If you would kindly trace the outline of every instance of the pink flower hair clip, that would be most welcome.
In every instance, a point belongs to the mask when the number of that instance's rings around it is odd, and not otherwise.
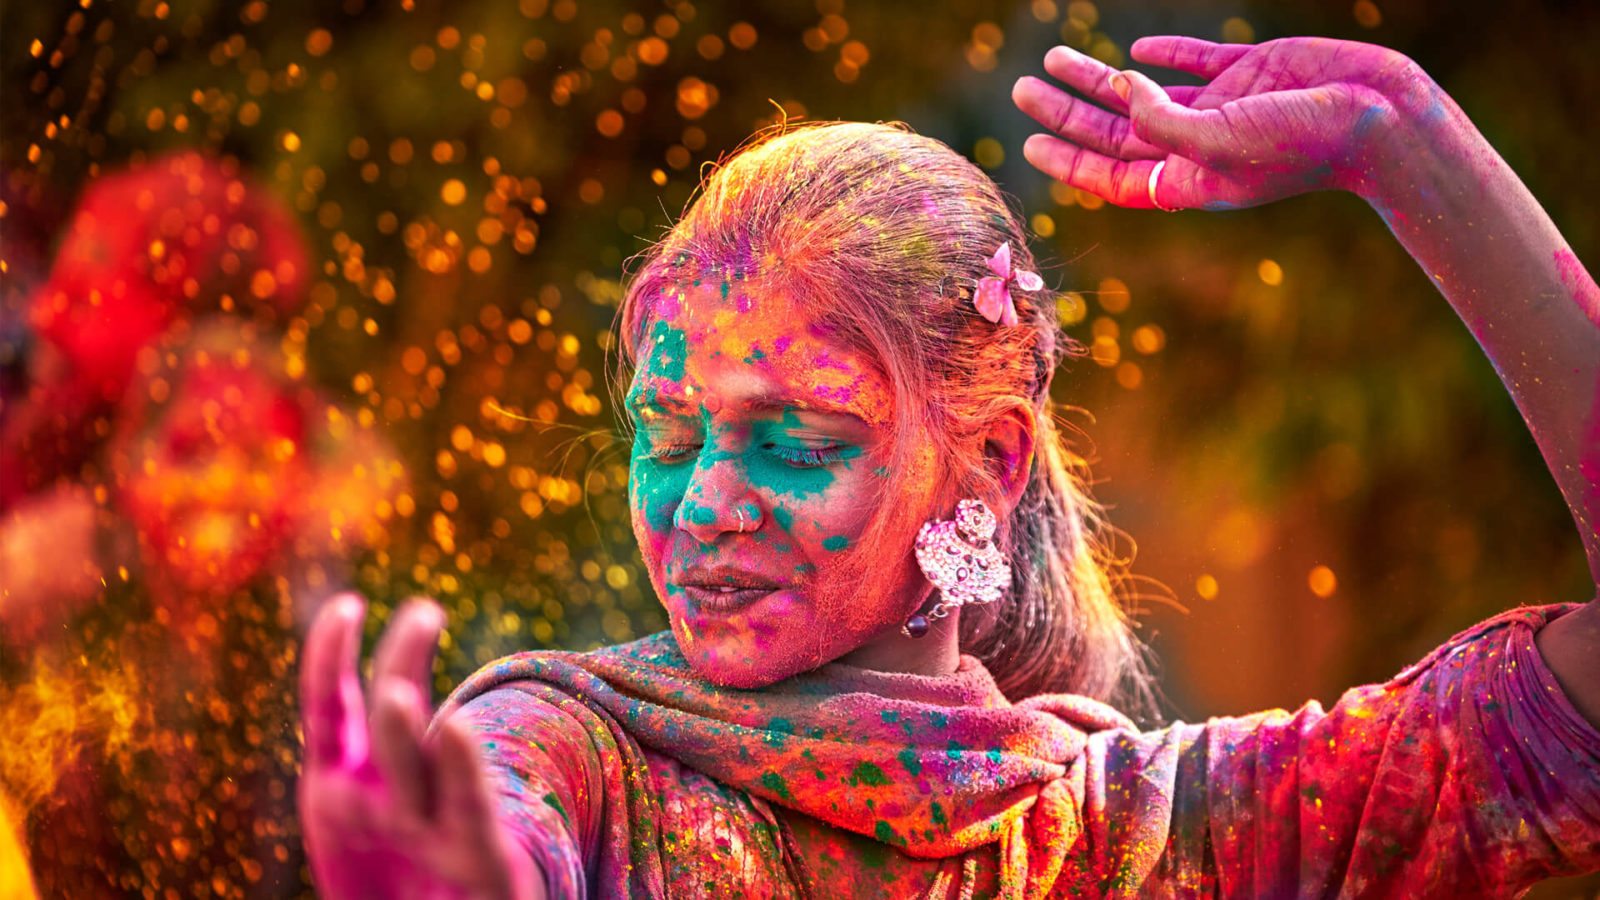
[[[1011,250],[1009,242],[1002,242],[993,255],[985,261],[994,275],[980,278],[974,300],[975,307],[988,321],[1008,325],[1016,325],[1019,321],[1010,289],[1013,284],[1025,291],[1036,291],[1043,288],[1044,282],[1038,273],[1020,269],[1013,271],[1011,263]]]

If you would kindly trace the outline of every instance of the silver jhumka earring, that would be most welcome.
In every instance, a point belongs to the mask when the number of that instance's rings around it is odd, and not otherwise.
[[[1000,599],[1011,583],[1010,565],[993,541],[997,525],[995,515],[981,500],[965,498],[958,503],[955,520],[930,520],[922,526],[915,543],[915,554],[919,567],[941,596],[929,610],[912,615],[901,628],[907,637],[920,638],[930,630],[931,620],[945,617],[953,610],[965,605],[989,603]]]

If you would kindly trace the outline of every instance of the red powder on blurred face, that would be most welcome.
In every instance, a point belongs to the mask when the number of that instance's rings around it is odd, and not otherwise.
[[[886,445],[893,410],[892,387],[866,357],[818,332],[793,298],[778,290],[708,282],[670,291],[654,304],[626,404],[636,427],[630,493],[633,525],[653,585],[666,606],[673,631],[695,670],[714,682],[741,687],[764,685],[839,657],[901,621],[915,604],[921,580],[909,551],[914,528],[882,551],[869,586],[845,561],[884,498]],[[719,593],[717,586],[755,585],[737,593]]]
[[[294,397],[292,389],[255,365],[199,354],[180,371],[171,401],[142,410],[147,419],[130,424],[135,430],[120,452],[123,508],[138,530],[147,561],[168,582],[192,595],[219,596],[249,583],[282,549],[290,535],[291,506],[301,500],[308,473],[304,457],[305,411]]]

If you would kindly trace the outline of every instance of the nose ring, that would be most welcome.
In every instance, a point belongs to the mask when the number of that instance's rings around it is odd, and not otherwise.
[[[746,530],[742,506],[736,509],[736,513],[738,517],[738,532],[743,534]]]

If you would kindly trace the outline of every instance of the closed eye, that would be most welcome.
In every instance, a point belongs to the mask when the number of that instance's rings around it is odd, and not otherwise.
[[[797,467],[818,467],[832,464],[844,458],[845,445],[831,445],[817,448],[803,447],[794,447],[768,443],[767,448],[775,455],[790,465]]]
[[[769,443],[763,447],[786,464],[798,468],[814,468],[834,464],[846,458],[849,445],[839,444],[817,447],[798,447]],[[670,443],[653,448],[647,455],[652,459],[667,464],[675,464],[689,461],[697,454],[702,445],[698,443]]]
[[[673,463],[686,461],[698,451],[701,445],[684,443],[685,444],[667,444],[654,449],[647,455],[656,460],[667,463]]]

